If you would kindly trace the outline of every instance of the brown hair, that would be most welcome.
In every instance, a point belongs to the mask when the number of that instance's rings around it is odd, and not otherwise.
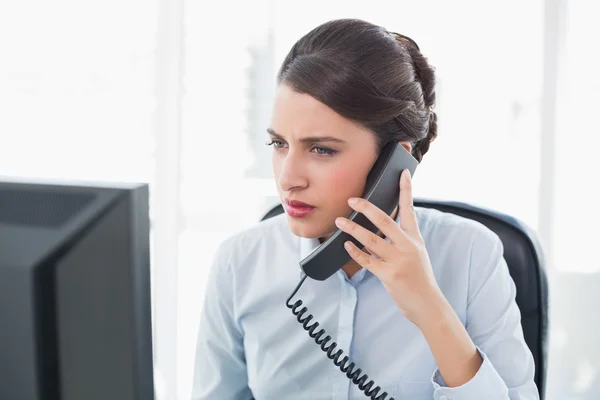
[[[285,83],[298,92],[308,94],[330,107],[339,114],[368,128],[377,136],[378,151],[392,141],[409,141],[413,146],[413,155],[420,161],[437,135],[437,118],[433,108],[435,101],[435,76],[434,69],[422,54],[418,46],[412,39],[360,19],[337,19],[325,23],[313,29],[295,43],[286,57],[279,71],[277,79],[279,84]]]

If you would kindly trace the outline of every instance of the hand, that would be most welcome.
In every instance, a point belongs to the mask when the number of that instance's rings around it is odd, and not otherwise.
[[[446,301],[438,286],[433,273],[429,257],[419,229],[413,205],[410,171],[406,170],[401,174],[399,203],[400,225],[383,211],[363,198],[351,198],[348,202],[353,209],[365,215],[390,241],[389,243],[381,237],[371,232],[359,225],[343,217],[336,219],[336,225],[359,241],[370,254],[360,249],[348,240],[345,247],[352,259],[378,277],[401,311],[410,321],[421,327],[436,310],[443,309]]]

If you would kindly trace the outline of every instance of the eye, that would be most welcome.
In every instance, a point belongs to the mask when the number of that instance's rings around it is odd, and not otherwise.
[[[283,142],[279,140],[273,140],[265,145],[269,146],[273,145],[275,148],[279,148],[283,147]]]
[[[317,154],[321,155],[325,155],[328,156],[333,155],[337,153],[337,151],[332,149],[327,148],[325,147],[317,146],[312,149],[316,150]]]

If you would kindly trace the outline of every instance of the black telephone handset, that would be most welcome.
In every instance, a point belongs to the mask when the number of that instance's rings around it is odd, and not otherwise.
[[[308,311],[306,307],[299,308],[304,304],[301,299],[292,304],[291,300],[307,277],[322,281],[328,278],[341,268],[351,259],[344,247],[344,243],[349,240],[361,248],[362,244],[353,237],[345,232],[338,229],[335,233],[300,262],[300,266],[306,274],[289,297],[286,304],[292,311],[304,328],[320,347],[340,370],[369,397],[373,400],[386,400],[387,392],[379,394],[380,388],[361,371],[353,362],[349,362],[349,357],[344,355],[341,349],[335,350],[337,346],[336,341],[329,344],[330,338],[323,329],[316,331],[319,325],[317,321],[310,323],[313,319],[312,315],[303,316]],[[376,161],[368,176],[363,197],[391,216],[399,201],[399,182],[402,171],[408,169],[413,177],[418,162],[401,144],[393,143],[385,147]],[[376,232],[377,227],[362,214],[355,211],[347,218],[359,224],[372,232]],[[392,396],[389,400],[395,400]]]
[[[399,196],[399,180],[403,170],[408,169],[412,177],[419,162],[401,145],[396,143],[392,143],[384,148],[368,175],[363,197],[388,214],[390,216],[398,204]],[[352,236],[339,229],[335,233],[300,262],[301,267],[306,275],[316,280],[325,280],[333,274],[349,261],[350,257],[344,246],[345,241],[351,241],[359,247],[364,246]],[[371,221],[362,214],[355,211],[347,218],[375,233],[378,229]]]

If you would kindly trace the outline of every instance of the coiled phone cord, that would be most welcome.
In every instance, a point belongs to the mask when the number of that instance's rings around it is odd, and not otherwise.
[[[338,349],[336,353],[332,354],[337,345],[335,341],[326,347],[331,338],[328,334],[325,338],[320,338],[327,332],[321,328],[318,332],[314,332],[320,324],[315,321],[312,325],[308,325],[313,318],[312,313],[303,318],[303,315],[309,310],[305,307],[299,310],[297,309],[303,304],[303,300],[298,300],[292,305],[290,302],[305,280],[308,276],[304,276],[287,300],[286,304],[292,311],[304,328],[326,354],[328,358],[332,360],[335,365],[339,367],[342,372],[369,397],[373,400],[385,400],[388,394],[384,391],[381,395],[377,395],[381,389],[377,386],[373,389],[371,389],[375,384],[372,379],[365,384],[368,378],[367,374],[361,375],[362,370],[359,368],[353,370],[356,365],[353,361],[346,365],[350,357],[344,356],[341,361],[339,359],[344,350]],[[391,396],[389,400],[395,400]]]

